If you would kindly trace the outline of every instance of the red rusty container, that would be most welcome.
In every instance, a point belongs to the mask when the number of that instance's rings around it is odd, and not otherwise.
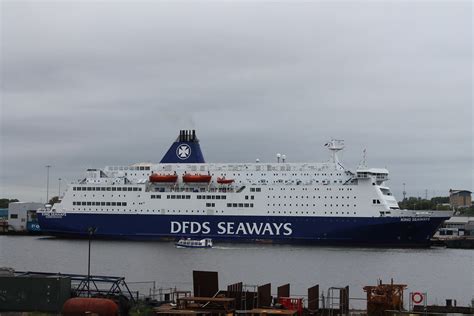
[[[96,314],[102,316],[117,316],[119,313],[119,309],[117,305],[113,300],[102,298],[71,298],[66,301],[63,306],[62,311],[62,315],[67,316],[82,316],[88,314]]]

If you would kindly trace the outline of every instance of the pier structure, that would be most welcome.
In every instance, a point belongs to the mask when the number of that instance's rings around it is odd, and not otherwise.
[[[456,300],[450,299],[446,301],[446,306],[431,306],[427,304],[427,293],[411,292],[408,311],[404,305],[404,294],[407,284],[397,284],[392,280],[388,285],[379,280],[375,286],[365,286],[366,298],[350,297],[349,286],[331,286],[324,292],[318,283],[307,289],[307,295],[291,295],[290,282],[276,287],[276,293],[272,292],[272,284],[252,285],[239,282],[228,285],[224,291],[220,289],[218,281],[218,272],[208,271],[193,271],[193,291],[170,288],[166,290],[159,288],[153,282],[153,290],[145,297],[140,296],[138,292],[131,291],[124,277],[70,274],[23,271],[15,271],[11,269],[0,269],[0,292],[2,300],[0,312],[22,312],[35,311],[61,313],[66,316],[71,312],[86,308],[89,312],[102,315],[100,311],[104,309],[120,311],[120,315],[128,315],[132,308],[140,309],[147,308],[152,314],[173,316],[178,315],[233,315],[240,316],[253,315],[320,316],[338,316],[361,315],[376,316],[399,315],[433,315],[441,313],[455,313],[469,315],[474,315],[474,307],[457,306]],[[367,304],[366,310],[356,310],[351,307],[351,301],[364,300]]]

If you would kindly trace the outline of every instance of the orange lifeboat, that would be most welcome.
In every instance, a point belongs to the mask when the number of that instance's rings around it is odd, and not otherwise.
[[[232,179],[227,179],[224,177],[220,178],[219,176],[217,179],[217,183],[222,184],[230,184],[234,182],[236,180]]]
[[[175,174],[161,174],[153,173],[153,174],[149,176],[149,181],[155,183],[169,183],[176,182],[178,178],[179,177]]]
[[[212,177],[211,175],[193,174],[187,174],[183,175],[183,182],[188,183],[209,183]]]

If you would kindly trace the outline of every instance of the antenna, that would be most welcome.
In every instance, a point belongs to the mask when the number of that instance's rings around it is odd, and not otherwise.
[[[363,152],[362,159],[360,163],[359,164],[358,168],[363,169],[363,168],[367,168],[367,152],[365,148],[364,147]]]

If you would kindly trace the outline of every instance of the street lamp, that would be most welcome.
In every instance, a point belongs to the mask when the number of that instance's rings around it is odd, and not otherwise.
[[[51,165],[46,165],[47,171],[47,176],[46,191],[47,191],[46,193],[47,195],[46,200],[46,204],[50,203],[49,202],[49,171],[51,167]]]
[[[406,199],[406,194],[405,185],[407,184],[403,183],[403,193],[402,191],[403,195],[403,201],[407,200]]]
[[[63,179],[59,178],[58,180],[59,184],[58,197],[59,200],[61,193],[61,180]]]
[[[90,263],[91,247],[91,243],[92,235],[96,232],[97,228],[92,226],[88,228],[88,266],[87,285],[87,297],[90,297]]]

